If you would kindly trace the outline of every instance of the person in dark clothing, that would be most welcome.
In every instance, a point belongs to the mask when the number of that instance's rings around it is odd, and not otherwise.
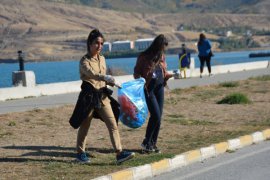
[[[164,98],[164,87],[168,79],[174,75],[167,73],[167,67],[165,59],[165,49],[168,44],[166,37],[162,34],[157,36],[149,47],[138,56],[136,64],[134,68],[134,79],[142,77],[146,80],[145,87],[145,93],[147,105],[150,113],[150,116],[147,127],[145,137],[141,145],[144,151],[149,152],[161,152],[157,147],[157,141],[159,133],[163,108]]]
[[[186,69],[189,68],[191,60],[190,59],[190,53],[186,51],[186,49],[185,44],[182,44],[182,53],[179,54],[179,65],[180,75],[181,79],[183,77],[182,75],[182,71],[184,75],[184,78],[186,78]]]
[[[208,68],[209,76],[210,76],[214,75],[211,72],[211,58],[213,55],[211,49],[211,44],[210,42],[202,32],[199,37],[199,42],[198,40],[197,46],[199,53],[198,58],[199,56],[200,64],[200,77],[202,78],[203,71],[205,62],[206,62]]]
[[[77,161],[84,163],[89,163],[90,160],[85,151],[86,145],[86,139],[90,125],[94,115],[96,114],[103,120],[107,127],[110,136],[111,142],[116,153],[116,162],[120,163],[134,157],[135,154],[133,152],[123,151],[116,119],[111,105],[111,101],[109,97],[111,93],[107,90],[107,85],[115,86],[115,79],[111,76],[106,74],[106,67],[105,58],[100,53],[102,49],[104,41],[104,38],[100,31],[95,29],[90,32],[88,37],[87,44],[87,49],[88,53],[81,58],[79,67],[80,73],[80,77],[83,82],[81,88],[82,89],[73,113],[69,121],[72,127],[79,128],[77,136]]]

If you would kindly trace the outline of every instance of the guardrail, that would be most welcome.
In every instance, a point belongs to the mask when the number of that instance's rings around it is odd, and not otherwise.
[[[73,81],[69,82],[56,83],[44,84],[39,84],[33,87],[24,87],[20,86],[16,87],[2,88],[0,90],[0,101],[4,101],[14,99],[18,99],[30,97],[35,97],[47,95],[52,95],[70,93],[79,92],[80,90],[81,81]],[[261,61],[257,62],[241,63],[236,64],[224,65],[213,66],[211,71],[215,74],[230,73],[235,72],[252,70],[257,69],[269,68],[269,61]],[[130,80],[133,79],[133,75],[126,75],[124,76],[115,76],[116,82],[119,84]],[[200,73],[199,68],[192,68],[187,70],[187,77],[198,77]]]

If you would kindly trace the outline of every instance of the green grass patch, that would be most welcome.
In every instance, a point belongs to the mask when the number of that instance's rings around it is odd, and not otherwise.
[[[10,132],[0,132],[0,138],[3,138],[7,136],[11,136],[13,134]]]
[[[175,105],[179,102],[179,99],[174,97],[170,97],[166,99],[165,98],[164,104]]]
[[[251,125],[252,126],[258,127],[256,126],[261,126],[266,127],[264,126],[268,127],[266,126],[270,127],[270,118],[267,119],[262,121],[252,121],[245,124],[249,126]]]
[[[12,121],[10,122],[9,122],[8,126],[16,126],[16,122]]]
[[[184,118],[184,116],[179,114],[171,114],[167,116],[170,118]]]
[[[256,77],[248,78],[252,80],[263,81],[270,81],[270,75],[265,75]]]
[[[73,163],[66,163],[60,162],[50,161],[52,162],[47,162],[46,165],[45,170],[46,168],[47,172],[58,171],[60,169],[61,169],[63,170],[72,168],[77,165]]]
[[[192,86],[188,89],[195,90],[199,87],[197,86]]]
[[[264,90],[258,90],[252,92],[255,93],[265,94],[269,92],[270,91],[266,89]]]
[[[186,135],[183,137],[178,137],[174,139],[172,137],[171,139],[166,141],[167,144],[169,144],[169,148],[174,150],[175,151],[179,151],[177,154],[185,152],[199,148],[208,146],[212,144],[222,142],[231,139],[254,132],[253,128],[252,130],[224,131],[218,130],[214,131],[208,130],[212,132],[210,133],[204,132],[193,134],[195,135]]]
[[[220,83],[219,86],[223,87],[232,88],[230,87],[235,87],[239,86],[239,83],[237,82],[223,82],[225,83]]]
[[[166,119],[165,120],[171,123],[174,123],[187,126],[191,126],[208,125],[215,125],[219,123],[215,122],[203,120],[199,120],[187,119],[182,115],[179,115],[175,114],[173,115],[168,115],[168,118]]]
[[[176,119],[172,118],[167,120],[171,123],[175,123],[186,126],[192,126],[207,125],[215,125],[219,123],[209,121],[201,120],[184,119]]]
[[[170,153],[152,154],[137,154],[134,158],[119,165],[118,166],[115,162],[114,152],[110,154],[107,154],[101,157],[95,158],[91,158],[91,164],[83,164],[77,163],[73,161],[65,162],[53,161],[45,162],[44,168],[42,169],[43,173],[49,175],[48,179],[60,179],[58,178],[64,179],[72,177],[72,179],[85,179],[85,177],[92,179],[92,178],[104,175],[115,172],[132,167],[138,166],[155,162],[162,160],[166,158],[171,158],[176,155]]]
[[[181,89],[175,89],[171,90],[171,93],[174,94],[179,94],[183,92],[185,90]]]
[[[173,94],[178,94],[176,95],[183,93],[195,90],[199,87],[197,86],[193,86],[189,88],[179,89],[181,88],[171,90],[170,92]]]
[[[218,104],[247,104],[251,103],[251,102],[248,97],[244,94],[240,93],[233,93],[225,97],[221,100],[216,103]]]
[[[224,91],[222,90],[204,90],[195,94],[195,98],[200,98],[201,100],[205,100],[213,98],[220,95],[224,93]]]

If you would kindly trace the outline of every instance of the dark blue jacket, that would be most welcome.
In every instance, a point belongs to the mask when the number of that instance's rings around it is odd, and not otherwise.
[[[201,45],[197,44],[199,45],[197,45],[199,53],[199,56],[209,56],[209,54],[211,50],[211,44],[209,40],[205,39],[205,41],[204,39]]]

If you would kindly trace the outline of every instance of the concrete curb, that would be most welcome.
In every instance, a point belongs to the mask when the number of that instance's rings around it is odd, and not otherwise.
[[[80,88],[81,82],[79,79],[78,81],[64,82],[57,83],[41,84],[31,87],[26,87],[20,86],[16,87],[0,88],[0,101],[4,101],[14,99],[20,99],[28,97],[37,97],[41,96],[62,94],[69,93],[80,92]],[[212,67],[212,72],[215,74],[224,74],[228,73],[245,71],[250,70],[260,69],[264,69],[268,67],[269,61],[261,61],[257,62],[254,62],[242,63],[226,65],[217,65]],[[115,76],[115,79],[118,84],[122,84],[122,83],[133,79],[133,75],[126,75],[122,76]],[[197,69],[188,69],[187,72],[187,77],[198,77],[200,74],[199,68],[195,68]],[[171,82],[174,79],[170,79]],[[172,71],[168,72],[172,73]]]
[[[149,178],[167,172],[169,172],[175,169],[183,167],[196,162],[201,162],[209,158],[212,158],[231,150],[235,150],[270,139],[270,129],[265,129],[267,130],[259,131],[255,132],[249,135],[245,135],[234,139],[230,139],[225,142],[221,142],[210,146],[194,150],[181,154],[169,159],[164,159],[153,163],[127,169],[122,170],[114,173],[99,177],[98,177],[93,180],[137,180]]]

